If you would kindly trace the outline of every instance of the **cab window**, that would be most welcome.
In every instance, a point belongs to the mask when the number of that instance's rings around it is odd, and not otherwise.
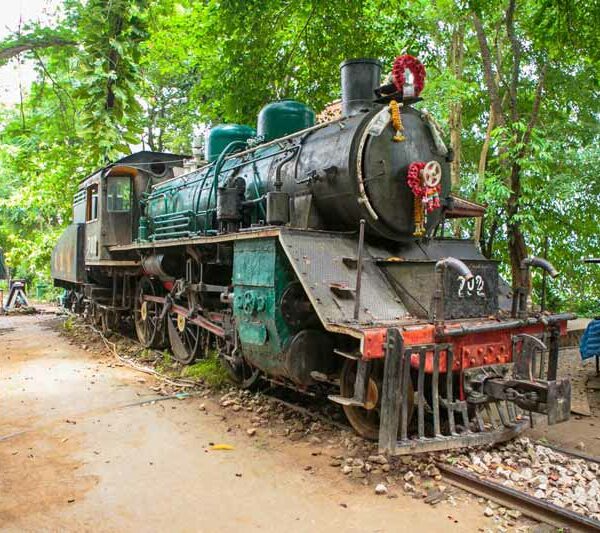
[[[92,221],[98,218],[98,184],[94,184],[87,188],[86,216],[86,222]]]
[[[107,208],[108,212],[124,212],[129,211],[131,202],[131,181],[130,177],[123,177],[115,176],[107,178]]]

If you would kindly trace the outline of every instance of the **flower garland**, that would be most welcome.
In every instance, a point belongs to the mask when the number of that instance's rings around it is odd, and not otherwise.
[[[393,142],[401,142],[406,140],[406,138],[403,134],[404,129],[401,116],[400,107],[403,105],[398,103],[396,100],[392,99],[389,104],[389,106],[392,122],[393,127],[396,133],[393,138]]]
[[[392,75],[393,81],[398,91],[403,91],[405,83],[405,70],[408,69],[412,73],[414,80],[414,85],[415,95],[417,98],[423,89],[426,75],[426,71],[422,63],[418,59],[411,55],[406,54],[397,57],[394,62],[392,70]]]
[[[432,182],[429,176],[424,176],[424,172],[436,172],[441,177],[441,169],[436,169],[430,170],[433,164],[416,161],[410,164],[408,168],[407,177],[407,183],[415,198],[414,205],[415,228],[414,235],[419,237],[425,235],[425,213],[430,213],[440,207],[441,180],[438,178]],[[431,184],[437,182],[433,187],[427,185],[428,180]]]

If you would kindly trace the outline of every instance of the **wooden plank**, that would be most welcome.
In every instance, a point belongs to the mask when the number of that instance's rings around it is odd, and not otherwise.
[[[384,365],[383,388],[382,392],[380,426],[379,435],[379,451],[382,453],[388,453],[393,454],[396,448],[398,432],[400,409],[400,403],[403,392],[401,388],[402,378],[402,365],[403,339],[397,328],[391,328],[387,330],[386,351],[386,355]]]

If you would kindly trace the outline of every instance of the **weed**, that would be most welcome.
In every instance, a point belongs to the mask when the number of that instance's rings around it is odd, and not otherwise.
[[[173,368],[173,359],[171,354],[166,349],[162,353],[162,359],[158,360],[156,364],[156,369],[160,372],[166,374],[172,374]]]
[[[63,322],[63,327],[65,331],[70,332],[74,329],[75,318],[74,316],[70,316]]]
[[[202,379],[209,385],[215,387],[223,386],[228,380],[228,374],[226,370],[223,366],[216,352],[211,352],[206,358],[202,359],[194,364],[184,367],[181,376],[196,379]]]

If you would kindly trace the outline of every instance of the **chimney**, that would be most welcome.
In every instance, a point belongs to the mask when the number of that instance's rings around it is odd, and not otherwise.
[[[342,99],[342,116],[347,117],[352,116],[360,112],[369,110],[374,107],[375,89],[380,86],[381,74],[381,63],[375,59],[363,58],[365,59],[349,59],[340,64],[341,77]]]

